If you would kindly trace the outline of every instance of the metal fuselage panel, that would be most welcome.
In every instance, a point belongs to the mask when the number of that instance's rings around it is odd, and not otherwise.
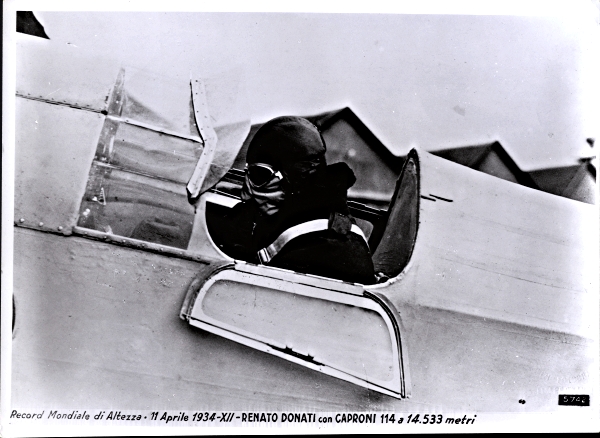
[[[79,110],[66,106],[17,97],[15,113],[16,117],[15,184],[15,220],[21,225],[70,235],[73,226],[77,223],[80,203],[85,191],[90,167],[105,117],[99,113]]]
[[[319,408],[339,409],[349,406],[359,407],[369,398],[368,391],[292,364],[222,338],[193,329],[177,316],[187,288],[196,274],[208,265],[176,258],[171,258],[76,237],[67,238],[17,227],[15,238],[15,291],[16,321],[13,344],[13,409],[24,409],[29,407],[76,408],[163,409],[246,410],[250,409]]]
[[[15,291],[16,321],[13,344],[13,409],[24,409],[51,406],[55,409],[159,409],[262,410],[311,409],[325,411],[350,410],[419,410],[451,409],[525,411],[556,410],[554,393],[557,386],[584,387],[589,393],[594,363],[593,349],[589,342],[573,336],[550,339],[540,331],[450,312],[405,304],[399,307],[406,331],[413,386],[412,399],[397,400],[189,327],[177,314],[192,277],[208,265],[72,236],[66,237],[16,227],[15,242]],[[528,401],[525,405],[517,403],[520,398]]]
[[[384,286],[375,286],[397,306],[403,302],[435,308],[594,339],[597,335],[598,278],[597,273],[598,262],[597,247],[598,225],[597,210],[594,206],[543,193],[486,175],[423,152],[419,152],[420,203],[419,208],[419,224],[413,253],[408,264],[396,281]]]

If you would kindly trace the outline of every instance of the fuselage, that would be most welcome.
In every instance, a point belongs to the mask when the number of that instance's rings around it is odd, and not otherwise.
[[[593,206],[546,194],[467,169],[421,151],[412,152],[413,168],[401,174],[394,204],[372,231],[381,235],[372,253],[389,280],[375,285],[353,285],[361,294],[380,293],[398,315],[402,340],[402,384],[411,390],[393,397],[194,327],[179,317],[187,294],[198,274],[234,261],[215,246],[207,226],[207,206],[212,203],[226,209],[238,200],[208,189],[195,209],[187,202],[185,186],[208,144],[187,125],[176,124],[186,117],[154,116],[135,108],[133,97],[145,89],[127,89],[127,68],[121,84],[118,68],[103,78],[104,83],[89,88],[91,60],[74,76],[88,79],[62,89],[60,97],[44,95],[45,77],[24,43],[17,97],[14,263],[14,305],[12,406],[23,411],[41,408],[74,409],[266,411],[543,412],[556,411],[559,393],[595,394],[597,363],[597,217]],[[172,245],[135,234],[136,223],[148,212],[182,225],[186,239]],[[204,185],[215,186],[236,156],[226,151],[204,163]],[[214,129],[223,145],[234,144],[245,136],[243,123],[225,118]],[[313,286],[331,291],[334,280],[310,278]],[[270,275],[269,267],[255,266],[253,276]],[[182,148],[170,155],[164,144]],[[113,103],[129,96],[117,112]],[[146,117],[144,122],[134,120],[136,113]],[[169,173],[161,166],[168,158]],[[142,143],[145,137],[158,143]],[[331,326],[333,340],[338,328]]]

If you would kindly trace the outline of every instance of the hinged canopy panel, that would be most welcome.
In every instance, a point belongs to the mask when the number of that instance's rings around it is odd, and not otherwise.
[[[202,284],[194,283],[188,293],[181,316],[194,326],[257,349],[339,378],[398,398],[407,396],[405,355],[400,337],[400,324],[398,315],[391,305],[380,297],[359,295],[353,290],[361,287],[314,276],[302,284],[294,281],[298,274],[284,270],[241,264],[215,270]]]

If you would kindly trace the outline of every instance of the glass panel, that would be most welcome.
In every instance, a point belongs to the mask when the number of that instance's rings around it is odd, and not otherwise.
[[[128,68],[124,75],[122,95],[111,94],[109,106],[114,104],[120,109],[106,119],[99,140],[95,158],[91,168],[85,195],[79,213],[79,226],[131,238],[187,249],[194,219],[194,209],[188,202],[186,186],[193,174],[204,148],[195,119],[191,85],[188,80],[176,80],[158,76],[143,70]],[[219,116],[218,130],[221,137],[220,150],[210,168],[206,180],[214,185],[228,169],[249,129],[250,121],[238,118],[235,110],[237,86],[231,89],[218,82],[222,87],[208,87]]]
[[[373,260],[376,273],[382,273],[391,278],[398,276],[408,263],[413,251],[416,239],[418,224],[419,199],[418,186],[418,169],[414,158],[409,158],[403,170],[389,212],[389,216],[382,236],[373,236],[370,243],[376,248],[373,253]]]
[[[185,249],[190,238],[194,216],[194,208],[189,204],[184,185],[165,180],[158,179],[121,170],[109,165],[93,163],[86,193],[80,212],[79,226],[137,239]]]
[[[125,119],[129,119],[152,126],[158,130],[167,130],[181,135],[199,138],[199,132],[195,122],[190,85],[188,81],[176,81],[137,69],[128,66],[125,81],[125,101],[121,116]]]
[[[114,141],[113,152],[110,158],[110,163],[120,168],[133,170],[133,171],[166,179],[186,185],[193,172],[202,151],[202,144],[189,140],[178,138],[140,127],[121,123],[116,134]]]
[[[295,352],[311,356],[316,361],[370,380],[378,380],[387,382],[393,379],[393,366],[394,356],[388,327],[382,317],[375,311],[337,302],[284,292],[264,287],[227,280],[218,280],[207,292],[202,302],[202,310],[204,314],[221,322],[253,334],[276,344],[284,345]]]

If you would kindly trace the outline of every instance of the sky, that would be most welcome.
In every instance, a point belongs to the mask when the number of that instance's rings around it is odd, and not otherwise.
[[[233,69],[242,72],[252,123],[258,123],[283,114],[310,115],[349,106],[391,151],[402,156],[415,146],[430,150],[488,143],[497,139],[523,170],[571,165],[594,152],[585,139],[598,137],[600,95],[598,85],[599,13],[594,1],[583,1],[578,7],[520,15],[477,15],[369,13],[324,13],[106,12],[54,12],[34,10],[51,40],[162,74],[189,77],[190,70],[201,75],[216,75]]]

